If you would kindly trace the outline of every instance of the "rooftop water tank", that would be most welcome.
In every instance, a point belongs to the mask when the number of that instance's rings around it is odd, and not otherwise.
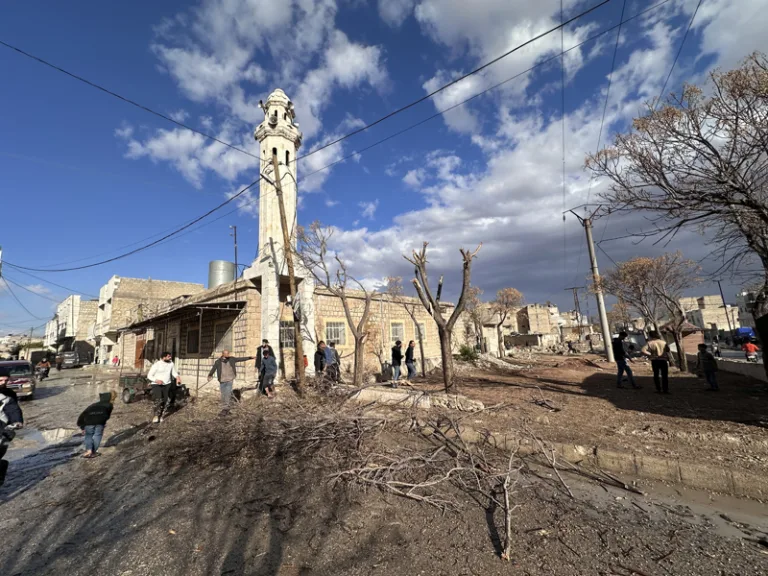
[[[234,281],[236,272],[235,264],[228,261],[217,260],[209,262],[208,285],[208,290],[224,284]]]

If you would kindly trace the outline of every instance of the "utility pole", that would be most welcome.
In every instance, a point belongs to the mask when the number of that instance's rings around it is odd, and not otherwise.
[[[592,221],[600,207],[600,205],[589,217],[582,217],[572,210],[568,210],[574,214],[585,229],[587,244],[589,253],[592,276],[595,289],[597,305],[599,314],[606,356],[609,362],[614,362],[614,358],[611,343],[611,334],[606,312],[603,294],[600,285],[600,280],[595,251],[592,232]]]
[[[584,289],[587,287],[582,286],[578,287],[574,287],[566,288],[565,291],[572,291],[573,293],[575,309],[578,329],[579,339],[580,343],[582,340],[582,318],[578,294],[578,289]]]
[[[724,311],[725,311],[728,326],[729,330],[729,334],[733,339],[733,330],[730,316],[729,312],[724,296],[721,284],[719,280],[717,281],[720,293]]]
[[[283,234],[283,250],[288,270],[291,304],[295,306],[297,293],[293,257],[293,249],[288,228],[286,216],[277,154],[273,153],[272,159],[274,182],[279,207],[281,226]],[[303,358],[303,346],[301,330],[301,317],[293,309],[294,327],[294,340],[296,387],[299,394],[303,394],[305,381],[305,370]]]
[[[235,286],[234,295],[236,301],[237,299],[237,281],[239,277],[238,258],[237,230],[237,225],[232,225],[228,227],[234,231],[230,234],[234,239],[234,252],[235,274],[234,278],[235,282]]]

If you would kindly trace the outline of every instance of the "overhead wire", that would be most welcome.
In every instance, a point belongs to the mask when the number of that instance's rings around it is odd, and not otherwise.
[[[292,161],[297,162],[373,127],[431,98],[465,79],[482,71],[512,54],[567,25],[578,20],[613,0],[603,0],[598,3],[574,16],[565,22],[533,37],[471,71],[456,78],[425,95],[365,125],[335,139],[301,156]],[[0,45],[29,58],[109,95],[167,121],[225,146],[259,160],[259,156],[186,124],[92,81],[4,41],[0,39]]]
[[[659,96],[654,105],[654,111],[663,98],[666,87],[672,75],[676,65],[679,59],[688,36],[700,7],[701,7],[703,0],[699,0],[690,20],[687,27],[680,44],[679,48],[671,66],[670,70],[664,82]]]
[[[98,296],[70,288],[65,286],[40,277],[18,268],[18,267],[5,261],[3,264],[9,266],[19,272],[40,281],[62,289],[68,292],[85,296],[93,298],[98,298]]]
[[[612,58],[610,71],[608,77],[608,81],[597,142],[596,150],[596,154],[599,153],[601,142],[607,111],[613,75],[615,68],[622,27],[624,23],[624,15],[627,1],[623,0],[617,35]],[[585,239],[582,237],[577,257],[576,272],[577,277]],[[589,204],[592,188],[594,181],[594,175],[590,174],[586,204]]]
[[[563,281],[567,283],[567,233],[566,218],[565,214],[566,210],[566,139],[565,116],[565,61],[564,32],[565,28],[561,27],[560,31],[561,37],[561,136],[562,158],[562,199],[563,221]],[[561,24],[564,20],[564,11],[563,0],[560,0],[560,18]]]
[[[564,54],[576,49],[591,41],[596,39],[613,30],[619,28],[624,24],[666,4],[672,0],[663,0],[606,29],[589,37],[559,54],[538,62],[527,69],[487,88],[453,105],[443,109],[407,127],[389,135],[363,148],[359,149],[302,177],[307,178],[363,153],[428,122],[481,96],[506,84],[511,81],[553,61],[560,58]],[[188,228],[233,200],[258,182],[257,180],[228,200],[204,215],[192,221],[186,225],[156,241],[131,252],[100,262],[69,269],[48,269],[24,267],[8,263],[18,269],[23,270],[32,270],[40,272],[53,272],[70,271],[93,267],[114,261],[131,255],[162,243],[172,237],[181,236],[180,232]],[[225,216],[233,213],[238,209],[225,213]],[[251,205],[256,199],[243,205]],[[572,22],[574,17],[565,23]]]
[[[3,277],[5,281],[13,284],[19,288],[39,297],[56,303],[58,303],[61,301],[46,295],[36,292],[25,286],[4,275]]]
[[[11,295],[20,307],[30,316],[38,320],[45,320],[45,318],[37,316],[30,311],[21,301],[16,295],[11,286],[5,277],[1,278],[5,283],[5,285]]]

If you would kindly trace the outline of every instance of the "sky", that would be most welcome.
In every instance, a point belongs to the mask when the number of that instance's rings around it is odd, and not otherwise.
[[[489,300],[504,286],[520,288],[528,302],[551,302],[570,309],[573,296],[563,288],[585,285],[589,269],[581,226],[573,216],[562,219],[563,210],[594,201],[607,184],[592,180],[584,168],[585,156],[610,141],[662,90],[698,0],[671,0],[622,26],[619,38],[615,29],[589,41],[585,40],[654,5],[653,1],[612,0],[594,12],[533,43],[412,108],[299,162],[299,223],[318,220],[335,228],[334,245],[355,275],[372,285],[389,275],[412,277],[412,267],[402,257],[428,240],[432,275],[446,274],[446,296],[455,298],[460,287],[461,249],[484,244],[473,265],[473,282]],[[304,137],[299,156],[373,121],[493,59],[560,22],[561,0],[516,1],[502,0],[209,0],[142,3],[55,3],[29,0],[0,4],[0,39],[179,121],[249,151],[258,151],[252,131],[264,118],[257,102],[279,87],[292,99]],[[172,124],[0,45],[0,195],[4,217],[0,232],[3,260],[34,268],[82,266],[121,254],[205,213],[259,176],[255,159]],[[206,283],[208,261],[234,257],[230,225],[238,226],[239,261],[252,261],[258,244],[258,193],[253,193],[217,212],[177,238],[125,259],[73,272],[32,272],[38,279],[6,266],[1,271],[26,311],[3,284],[0,288],[0,331],[19,331],[43,324],[72,289],[94,296],[112,275]],[[665,91],[678,91],[683,82],[703,83],[713,67],[732,68],[754,50],[768,51],[765,29],[768,0],[703,0]],[[595,221],[599,265],[677,249],[711,269],[705,238],[691,231],[664,247],[611,239],[643,225],[639,219],[614,217]],[[360,154],[352,154],[514,76],[498,88]],[[596,4],[599,0],[564,0],[565,21]],[[729,302],[739,285],[726,277],[723,285]],[[716,284],[706,283],[694,292],[716,294]],[[594,300],[585,297],[584,305],[594,313]],[[327,170],[315,171],[351,155]]]

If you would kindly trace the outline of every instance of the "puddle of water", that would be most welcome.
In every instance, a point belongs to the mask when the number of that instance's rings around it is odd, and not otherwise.
[[[40,430],[33,428],[25,428],[18,431],[16,437],[10,444],[5,459],[10,462],[22,459],[51,447],[69,447],[78,445],[83,440],[79,437],[72,436],[79,431],[76,429],[60,428],[45,430]]]

